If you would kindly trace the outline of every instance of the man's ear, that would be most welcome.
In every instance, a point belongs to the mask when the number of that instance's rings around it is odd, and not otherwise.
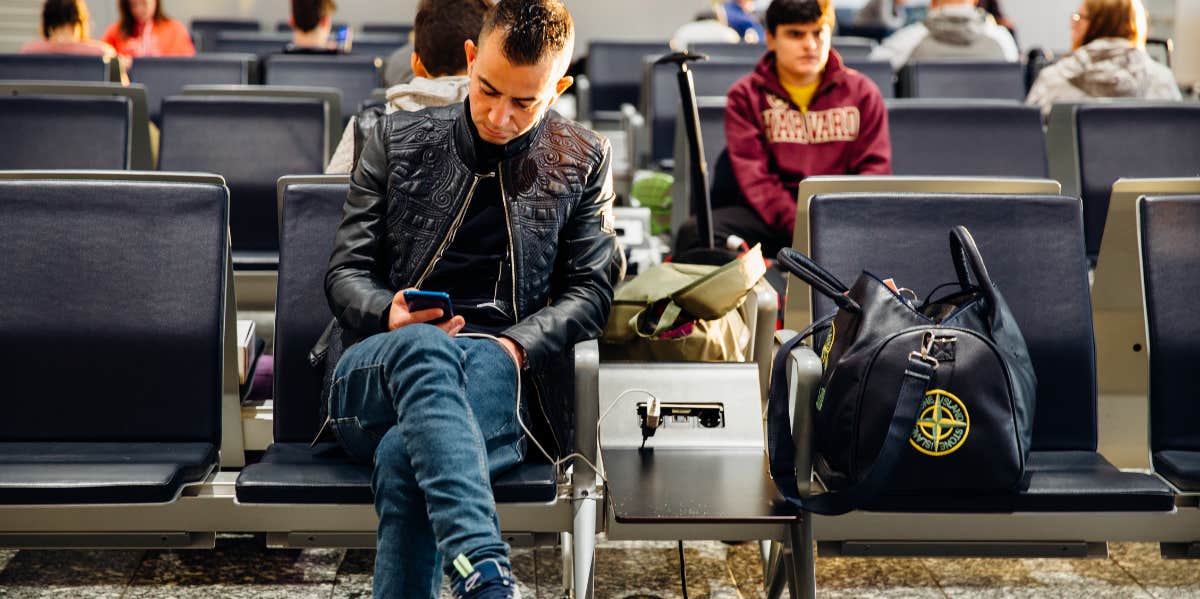
[[[423,64],[418,54],[414,51],[410,56],[410,66],[415,76],[427,79],[431,79],[433,78]]]
[[[464,50],[468,67],[469,69],[477,57],[478,49],[474,41],[468,39],[464,41]]]
[[[767,32],[765,36],[766,46],[768,51],[775,51],[775,37],[772,32]]]
[[[555,96],[557,97],[563,93],[573,84],[574,80],[573,76],[564,76],[557,81],[555,89]]]

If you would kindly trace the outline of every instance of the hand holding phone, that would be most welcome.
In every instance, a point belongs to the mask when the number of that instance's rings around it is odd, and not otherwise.
[[[424,294],[430,293],[412,289],[406,289],[394,294],[386,319],[386,327],[389,332],[407,325],[421,323],[429,323],[440,328],[453,337],[465,324],[465,319],[460,315],[455,317],[452,312],[452,304],[447,294],[434,292],[432,299]]]

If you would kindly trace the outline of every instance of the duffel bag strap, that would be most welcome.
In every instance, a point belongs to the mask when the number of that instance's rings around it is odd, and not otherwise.
[[[777,255],[777,262],[788,271],[808,284],[815,290],[832,299],[838,307],[856,313],[862,311],[857,302],[845,295],[848,289],[842,282],[807,256],[791,248],[782,248]]]
[[[788,405],[788,389],[786,381],[787,357],[806,335],[799,335],[784,344],[776,355],[771,377],[768,399],[768,450],[771,475],[779,491],[789,502],[806,511],[826,515],[841,515],[869,503],[885,486],[902,456],[905,444],[911,435],[923,397],[933,385],[938,363],[923,352],[911,351],[887,434],[879,453],[861,481],[845,489],[802,498],[798,491],[798,475],[802,475],[807,485],[810,476],[809,472],[797,473],[795,459],[795,442],[792,436]],[[796,409],[809,409],[807,398],[799,398]]]

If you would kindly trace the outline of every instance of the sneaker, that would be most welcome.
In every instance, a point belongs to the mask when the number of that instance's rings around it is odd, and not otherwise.
[[[451,586],[454,599],[521,599],[521,594],[510,569],[494,559],[488,559],[473,565],[464,555],[460,554],[453,562],[456,572],[451,575]]]

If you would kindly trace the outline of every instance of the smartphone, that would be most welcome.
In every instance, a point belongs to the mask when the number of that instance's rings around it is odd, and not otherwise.
[[[442,292],[407,290],[402,294],[410,312],[434,308],[439,308],[443,310],[442,316],[429,322],[434,325],[451,319],[454,315],[450,296],[446,293]]]
[[[347,25],[337,29],[334,33],[337,49],[344,53],[350,53],[352,49],[352,29]]]

